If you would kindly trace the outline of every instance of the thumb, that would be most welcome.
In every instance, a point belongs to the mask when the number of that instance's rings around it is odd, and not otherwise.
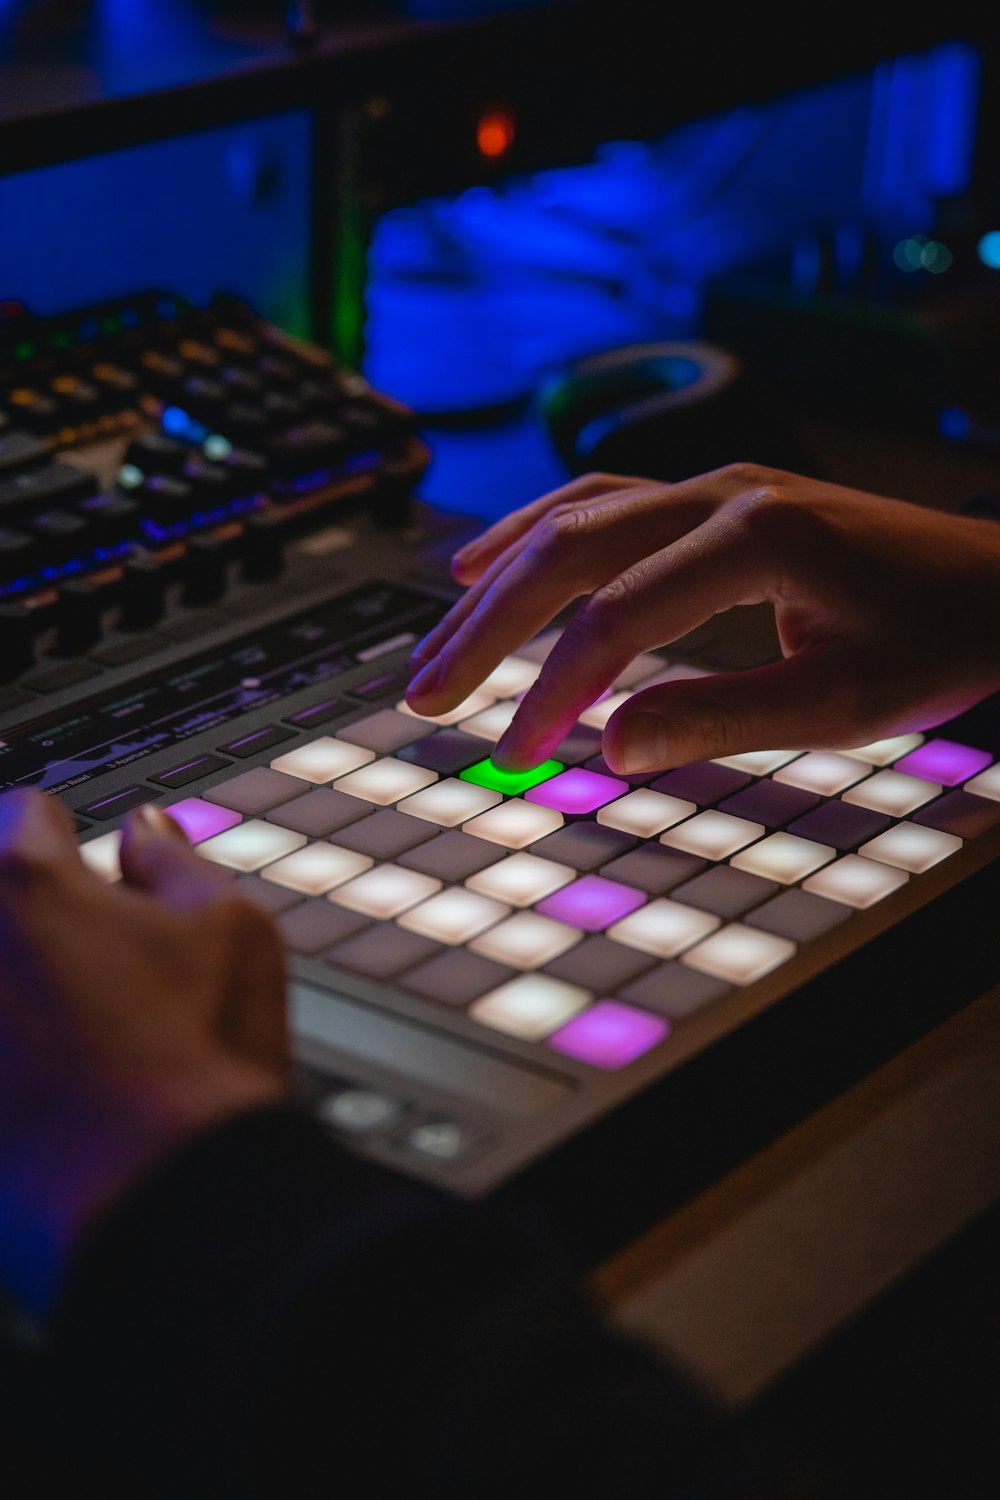
[[[754,670],[701,677],[661,684],[633,695],[610,719],[604,731],[603,751],[610,769],[631,773],[672,768],[700,760],[757,750],[826,748],[861,743],[872,737],[861,724],[847,663],[833,651],[816,648]]]
[[[125,881],[132,886],[147,890],[175,908],[190,908],[200,906],[217,895],[228,884],[229,876],[218,866],[196,855],[179,825],[160,808],[148,804],[129,813],[124,825],[121,846],[121,866]]]

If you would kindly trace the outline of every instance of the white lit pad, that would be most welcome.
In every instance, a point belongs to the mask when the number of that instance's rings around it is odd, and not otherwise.
[[[685,954],[681,962],[719,979],[740,985],[748,985],[778,967],[792,957],[797,948],[792,941],[737,923],[728,926]]]
[[[963,844],[961,837],[908,822],[903,822],[879,835],[859,848],[861,854],[915,874],[922,873],[957,851]]]
[[[307,841],[304,835],[260,820],[249,820],[200,844],[197,849],[198,854],[226,867],[245,873],[254,872],[305,845]]]
[[[487,897],[461,888],[448,888],[398,917],[397,925],[443,943],[455,945],[464,943],[511,913],[510,907]]]
[[[641,686],[645,688],[652,685],[663,682],[689,680],[715,675],[711,669],[684,662],[675,662],[662,671],[650,678],[644,680]]]
[[[403,800],[397,810],[444,827],[453,828],[502,802],[502,795],[498,792],[454,778],[446,778]]]
[[[475,715],[491,707],[496,702],[496,695],[481,689],[472,693],[455,708],[439,715],[426,715],[417,713],[402,699],[396,706],[397,710],[409,716],[442,726],[454,725],[464,718]]]
[[[508,981],[479,999],[471,1008],[470,1013],[477,1021],[525,1040],[541,1040],[588,1006],[591,996],[586,990],[543,975],[525,974]]]
[[[108,883],[114,883],[122,878],[120,859],[121,831],[115,830],[99,836],[80,846],[80,853],[85,865],[102,880]]]
[[[515,655],[508,657],[498,665],[481,684],[480,691],[490,694],[495,698],[512,698],[528,689],[537,677],[541,669],[539,664]]]
[[[357,769],[373,760],[375,752],[326,735],[278,757],[270,763],[272,769],[318,785],[324,784]]]
[[[804,890],[858,909],[867,909],[906,883],[910,876],[904,871],[880,862],[849,853],[841,859],[812,875],[802,883]]]
[[[521,849],[563,826],[563,815],[554,809],[527,802],[520,798],[512,798],[463,824],[464,832],[513,849]]]
[[[717,811],[706,811],[662,834],[659,841],[663,844],[716,861],[723,860],[765,833],[764,825]]]
[[[528,642],[520,648],[519,654],[532,661],[540,664],[545,661],[560,638],[562,633],[557,627],[545,632]]]
[[[716,916],[661,897],[651,902],[608,928],[605,936],[635,949],[664,958],[672,958],[719,926],[721,920]]]
[[[520,969],[535,969],[555,959],[582,939],[583,934],[579,929],[530,911],[521,911],[488,930],[467,944],[470,951]]]
[[[789,750],[763,750],[765,751],[750,752],[716,759],[716,763],[756,776],[768,775],[795,759],[802,752]]]
[[[655,674],[666,670],[667,664],[664,658],[650,653],[643,653],[633,659],[625,669],[615,678],[614,685],[616,689],[633,688],[640,683],[646,684]]]
[[[924,735],[919,732],[886,738],[857,748],[842,750],[842,754],[884,767],[919,747],[924,741]]]
[[[836,852],[835,848],[787,833],[774,833],[754,846],[734,856],[730,863],[735,868],[788,885],[794,884],[834,858]]]
[[[775,782],[814,792],[823,796],[832,796],[859,781],[872,770],[872,765],[855,758],[832,752],[811,752],[797,758],[791,763],[777,770],[772,778]]]
[[[335,784],[337,790],[382,806],[387,806],[413,794],[437,780],[437,773],[418,766],[409,764],[392,757],[386,757],[363,767],[339,779]]]
[[[599,809],[595,819],[600,824],[644,838],[650,838],[697,812],[697,805],[689,801],[647,789],[638,789]]]
[[[505,701],[496,703],[491,707],[460,722],[459,726],[462,731],[484,739],[497,742],[508,727],[518,707],[516,701]]]
[[[522,852],[510,856],[469,877],[466,883],[468,888],[518,907],[529,906],[558,890],[576,878],[576,872],[572,867]]]
[[[262,872],[264,878],[288,889],[310,896],[318,896],[371,868],[374,862],[370,857],[324,843],[316,843],[300,849],[274,863]]]
[[[442,889],[441,880],[389,863],[378,866],[330,892],[327,899],[337,904],[376,918],[389,919],[433,895]]]
[[[587,726],[599,729],[603,729],[614,712],[633,696],[630,692],[623,691],[614,694],[593,704],[580,715],[579,722]]]
[[[1000,801],[1000,764],[996,764],[983,771],[965,783],[964,791],[990,799]]]
[[[847,791],[842,796],[842,802],[860,806],[897,817],[902,817],[939,795],[942,789],[940,785],[914,776],[889,770],[882,770]]]

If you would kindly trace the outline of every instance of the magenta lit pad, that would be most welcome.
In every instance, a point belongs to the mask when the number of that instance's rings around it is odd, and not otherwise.
[[[540,901],[535,908],[541,914],[581,928],[592,933],[601,931],[645,903],[646,898],[644,892],[595,875],[587,875]]]
[[[242,819],[240,814],[223,807],[209,803],[192,796],[164,809],[168,814],[182,829],[192,844],[198,844],[241,823]]]
[[[525,800],[549,807],[565,814],[585,814],[591,812],[632,790],[627,782],[599,774],[576,766],[525,792]]]
[[[892,769],[943,785],[954,786],[970,778],[992,763],[993,756],[988,752],[944,739],[935,739],[927,742],[896,762]]]
[[[553,1034],[547,1044],[561,1053],[597,1067],[609,1070],[620,1069],[640,1057],[668,1035],[670,1027],[665,1019],[613,1000],[602,1000],[583,1012]]]

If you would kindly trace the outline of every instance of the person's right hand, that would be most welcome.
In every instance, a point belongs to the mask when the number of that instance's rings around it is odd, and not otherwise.
[[[415,651],[408,701],[417,712],[434,716],[454,708],[499,664],[576,599],[583,599],[493,754],[497,766],[522,770],[549,757],[578,718],[639,652],[672,642],[730,606],[765,602],[772,605],[784,660],[753,670],[664,683],[637,693],[612,716],[604,732],[604,754],[612,769],[629,772],[665,769],[699,759],[761,749],[852,748],[885,736],[939,724],[1000,688],[1000,526],[751,465],[735,465],[673,485],[609,475],[589,475],[504,518],[455,557],[454,572],[469,590]]]

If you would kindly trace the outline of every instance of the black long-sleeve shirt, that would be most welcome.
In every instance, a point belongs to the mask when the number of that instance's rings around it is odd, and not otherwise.
[[[505,1221],[487,1206],[468,1207],[348,1156],[313,1121],[289,1108],[248,1115],[187,1145],[97,1225],[83,1246],[54,1318],[49,1347],[36,1355],[0,1340],[0,1490],[12,1500],[61,1500],[80,1491],[111,1500],[302,1500],[405,1495],[488,1500],[525,1493],[588,1500],[907,1500],[926,1493],[990,1500],[997,1494],[998,1311],[994,1274],[1000,1247],[1000,1205],[750,1413],[720,1417],[674,1372],[610,1330],[580,1296],[557,1244],[544,1228]]]
[[[685,1383],[637,1346],[611,1333],[578,1294],[545,1233],[463,1205],[340,1152],[320,1126],[292,1110],[274,1109],[243,1118],[188,1146],[139,1188],[89,1237],[58,1309],[48,1359],[47,1423],[52,1447],[70,1477],[99,1485],[103,1496],[292,1500],[353,1494],[499,1497],[522,1491],[595,1496],[684,1496],[717,1492],[689,1476],[704,1469],[716,1435],[712,1415]]]

